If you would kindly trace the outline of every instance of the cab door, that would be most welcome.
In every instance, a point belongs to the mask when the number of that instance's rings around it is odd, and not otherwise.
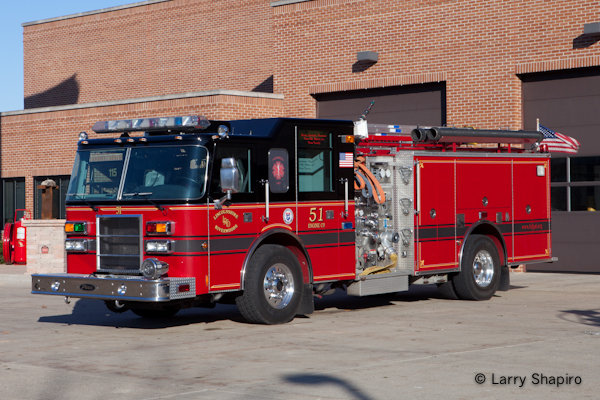
[[[210,195],[212,199],[221,199],[225,194],[221,191],[220,182],[220,175],[221,163],[224,158],[234,158],[239,174],[240,191],[232,196],[232,200],[225,203],[221,209],[216,209],[213,203],[209,203],[208,217],[209,235],[209,291],[215,291],[236,290],[240,288],[241,279],[240,272],[247,253],[258,234],[258,226],[257,222],[260,218],[257,208],[257,191],[261,189],[257,184],[255,167],[256,163],[256,148],[255,144],[233,143],[216,143],[210,185]]]
[[[348,134],[352,134],[351,130],[346,131],[345,127],[336,125],[312,126],[296,126],[297,158],[296,162],[298,173],[297,191],[298,195],[298,233],[308,251],[313,267],[314,282],[355,278],[354,229],[354,211],[350,200],[347,211],[345,207],[345,189],[344,178],[349,185],[353,183],[353,169],[354,145],[341,140]]]

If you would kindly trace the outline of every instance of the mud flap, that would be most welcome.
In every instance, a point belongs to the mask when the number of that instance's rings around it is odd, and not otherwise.
[[[303,290],[301,302],[298,310],[296,315],[305,315],[312,314],[314,311],[313,284],[303,284]]]
[[[508,266],[502,266],[501,268],[501,272],[499,285],[497,290],[500,291],[508,291],[510,287],[510,271]]]

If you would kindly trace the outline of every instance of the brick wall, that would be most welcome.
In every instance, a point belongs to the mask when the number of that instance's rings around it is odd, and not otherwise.
[[[516,74],[595,65],[600,65],[599,35],[583,36],[583,24],[600,20],[596,1],[584,0],[313,0],[272,7],[269,0],[172,0],[114,11],[30,25],[24,27],[25,108],[65,104],[73,104],[214,89],[275,92],[285,95],[283,116],[310,117],[315,116],[315,101],[311,94],[373,87],[447,81],[447,123],[485,128],[509,127],[520,128],[522,124],[520,80]],[[354,68],[357,51],[378,51],[379,61],[368,68]]]
[[[599,36],[582,36],[584,23],[599,21],[598,5],[596,1],[528,0],[409,0],[405,1],[383,0],[316,0],[274,8],[274,49],[276,64],[275,92],[285,94],[284,112],[286,116],[315,116],[315,101],[311,95],[329,89],[337,91],[394,85],[399,82],[424,83],[439,79],[447,82],[447,123],[485,128],[510,127],[514,129],[522,126],[520,81],[516,73],[600,65]],[[368,69],[353,69],[357,52],[367,50],[379,52],[379,61]]]
[[[271,11],[268,0],[174,0],[114,11],[24,26],[24,84],[25,108],[30,108],[84,103],[217,89],[232,89],[246,91],[272,91],[273,65],[271,47],[272,40]]]
[[[210,119],[220,120],[276,117],[281,114],[282,100],[276,98],[248,97],[222,94],[218,95],[143,102],[129,104],[80,108],[63,107],[64,110],[37,112],[28,111],[3,113],[0,119],[0,134],[2,139],[0,151],[1,173],[2,178],[17,177],[25,177],[26,193],[26,208],[33,211],[34,177],[48,175],[70,175],[77,147],[78,134],[82,131],[87,131],[91,139],[99,136],[90,129],[95,122],[102,120],[171,115],[203,115]]]

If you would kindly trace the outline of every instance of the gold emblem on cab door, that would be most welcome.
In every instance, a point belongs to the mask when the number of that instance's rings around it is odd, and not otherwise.
[[[225,233],[229,233],[235,231],[238,227],[237,220],[238,214],[231,210],[222,210],[215,214],[213,218],[216,222],[215,229],[220,232]]]

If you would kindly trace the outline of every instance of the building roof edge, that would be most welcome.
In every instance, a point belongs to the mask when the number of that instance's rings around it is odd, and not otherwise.
[[[304,2],[311,1],[313,0],[275,0],[277,1],[272,1],[270,2],[270,6],[273,7],[281,6],[291,4]]]
[[[22,23],[22,27],[52,22],[69,19],[92,15],[97,14],[109,12],[130,8],[148,5],[162,2],[171,1],[173,0],[146,0],[144,1],[106,8],[90,11],[78,13],[62,16],[45,19],[34,21]]]
[[[120,105],[148,102],[200,97],[224,95],[282,100],[285,95],[279,94],[220,89],[202,91],[164,95],[116,100],[68,105],[34,108],[14,111],[0,112],[0,117],[28,114],[79,109]]]

